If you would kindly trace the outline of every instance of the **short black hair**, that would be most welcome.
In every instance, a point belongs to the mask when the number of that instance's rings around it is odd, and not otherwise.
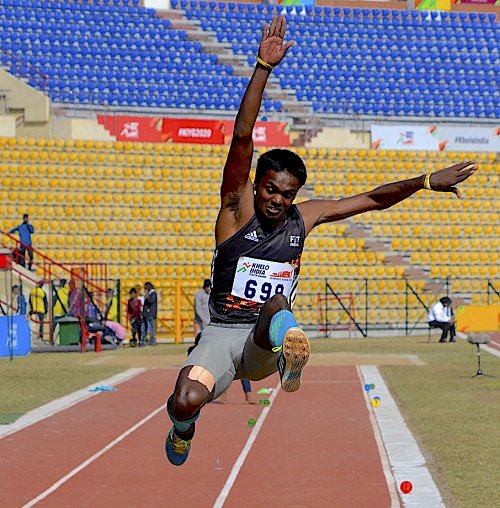
[[[212,286],[211,281],[210,279],[205,279],[203,283],[203,288],[211,287]]]
[[[64,285],[68,282],[67,281],[66,279],[60,279],[60,285],[62,286],[66,286]]]
[[[296,177],[299,181],[300,187],[304,185],[307,179],[307,171],[304,163],[300,156],[293,152],[287,149],[273,149],[260,156],[257,162],[255,178],[255,184],[258,185],[262,178],[269,170],[273,170],[277,172],[285,171]]]
[[[130,289],[129,294],[132,295],[133,293],[137,293],[137,291],[135,287],[134,287]]]
[[[449,297],[445,296],[440,299],[440,302],[444,305],[453,303],[452,302],[452,301]]]
[[[29,216],[29,214],[25,213],[23,215],[23,219],[26,218],[30,217]]]
[[[13,285],[12,287],[12,291],[13,290],[17,288],[19,288],[19,286],[17,285]]]
[[[147,282],[143,285],[149,289],[154,289],[154,287],[152,283],[148,281],[149,282]]]

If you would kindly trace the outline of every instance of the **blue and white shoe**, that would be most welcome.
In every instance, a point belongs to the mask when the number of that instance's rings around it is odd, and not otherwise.
[[[187,440],[180,438],[175,432],[175,427],[172,427],[167,435],[165,445],[165,449],[167,457],[170,463],[176,466],[181,466],[187,460],[190,451],[192,438]]]
[[[303,330],[297,327],[293,327],[288,329],[285,335],[278,360],[278,368],[281,380],[281,387],[284,392],[293,392],[299,389],[301,380],[302,370],[308,361],[310,354],[310,344]]]

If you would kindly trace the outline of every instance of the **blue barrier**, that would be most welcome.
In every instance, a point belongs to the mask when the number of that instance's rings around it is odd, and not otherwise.
[[[29,321],[23,316],[0,316],[0,357],[8,357],[12,354],[14,356],[25,356],[29,354],[31,347]]]

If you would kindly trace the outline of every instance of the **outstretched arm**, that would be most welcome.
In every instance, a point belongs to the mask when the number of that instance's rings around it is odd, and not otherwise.
[[[425,188],[426,176],[422,176],[383,185],[365,193],[338,200],[311,200],[298,205],[304,219],[307,233],[320,224],[341,220],[371,210],[381,210],[389,208],[406,199],[418,191]],[[428,183],[431,191],[453,193],[460,199],[460,192],[456,185],[470,177],[478,169],[474,161],[469,161],[464,163],[460,163],[431,174]]]
[[[253,213],[253,188],[249,177],[253,152],[252,132],[260,109],[264,90],[272,68],[280,63],[293,42],[284,43],[283,39],[286,32],[286,21],[282,15],[274,17],[270,25],[264,24],[258,55],[263,63],[257,63],[256,67],[245,92],[235,120],[233,136],[223,173],[223,178],[221,186],[221,207],[216,226],[216,243],[220,244],[236,232],[249,220]]]

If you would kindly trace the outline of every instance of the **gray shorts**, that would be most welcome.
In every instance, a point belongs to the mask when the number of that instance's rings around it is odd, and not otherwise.
[[[253,339],[254,326],[250,325],[211,323],[203,329],[199,343],[184,362],[183,367],[196,365],[204,368],[213,374],[216,382],[213,400],[227,390],[233,380],[243,378],[251,380],[262,380],[277,371],[278,354],[263,349],[256,345]]]

